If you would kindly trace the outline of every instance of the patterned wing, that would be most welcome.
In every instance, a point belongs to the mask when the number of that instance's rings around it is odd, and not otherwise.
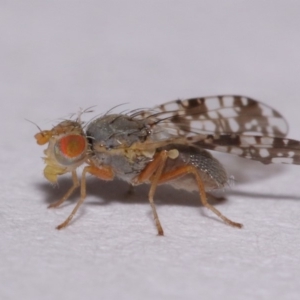
[[[141,118],[148,118],[150,123],[157,124],[164,127],[171,133],[178,136],[189,136],[206,133],[226,134],[237,133],[235,134],[264,135],[278,137],[285,137],[289,129],[287,123],[280,113],[268,106],[248,97],[233,95],[223,95],[221,96],[206,97],[172,101],[155,107],[153,111],[142,111],[138,113]]]
[[[173,142],[186,143],[205,149],[234,154],[245,158],[259,161],[265,164],[275,163],[300,164],[300,142],[293,140],[284,138],[288,131],[288,127],[287,123],[280,113],[270,107],[255,100],[247,97],[233,95],[220,96],[197,98],[169,102],[156,107],[154,111],[141,111],[138,113],[139,117],[149,120],[150,125],[158,125],[168,132],[173,138]]]
[[[300,165],[300,142],[295,140],[277,137],[243,135],[235,134],[222,134],[220,135],[194,136],[188,138],[188,142],[198,147],[216,151],[234,154],[245,158],[259,161],[265,164],[275,163],[292,164]]]

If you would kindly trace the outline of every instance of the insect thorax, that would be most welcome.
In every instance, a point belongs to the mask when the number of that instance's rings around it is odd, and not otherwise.
[[[87,129],[87,136],[93,155],[91,159],[95,165],[108,165],[112,167],[117,176],[121,176],[124,180],[126,176],[129,180],[135,175],[142,171],[147,164],[152,160],[153,156],[145,151],[142,152],[132,148],[131,146],[138,143],[144,143],[150,134],[150,129],[144,121],[131,119],[129,116],[117,114],[102,116],[91,123],[90,123]]]

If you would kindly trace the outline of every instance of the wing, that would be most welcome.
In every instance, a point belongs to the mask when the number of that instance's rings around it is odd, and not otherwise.
[[[149,119],[150,123],[162,126],[175,135],[189,136],[206,133],[227,134],[235,133],[240,134],[264,135],[278,137],[285,137],[289,129],[287,123],[280,113],[268,106],[248,97],[233,95],[222,95],[209,97],[195,98],[184,100],[175,100],[155,107],[153,111],[140,111],[140,117]]]
[[[155,107],[153,111],[140,111],[136,114],[143,119],[148,119],[150,125],[154,126],[157,125],[171,135],[170,141],[185,143],[205,149],[234,154],[245,158],[259,161],[265,164],[276,163],[300,164],[300,142],[293,140],[284,138],[288,131],[288,127],[287,123],[280,113],[268,106],[248,97],[233,95],[226,95],[222,96],[216,96],[172,101]]]
[[[300,165],[300,142],[295,140],[277,137],[243,135],[235,134],[222,134],[220,135],[196,136],[187,138],[189,143],[201,148],[234,154],[249,159],[259,161],[265,164],[275,163],[292,164]]]

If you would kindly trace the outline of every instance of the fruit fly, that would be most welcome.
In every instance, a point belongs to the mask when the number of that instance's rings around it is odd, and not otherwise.
[[[34,136],[39,145],[48,144],[44,158],[45,164],[44,175],[51,183],[56,183],[58,176],[70,172],[74,183],[59,201],[53,203],[48,207],[57,207],[70,197],[76,188],[80,187],[80,198],[70,215],[57,229],[66,227],[86,198],[86,174],[91,174],[102,180],[112,180],[117,177],[133,185],[145,183],[150,184],[148,198],[151,206],[158,234],[163,236],[163,230],[154,203],[154,197],[157,186],[161,184],[169,184],[176,188],[190,190],[197,190],[203,205],[214,213],[227,224],[241,229],[242,224],[230,220],[208,202],[206,192],[224,187],[228,182],[229,178],[222,164],[209,152],[210,150],[234,154],[245,158],[259,161],[265,164],[276,163],[300,164],[300,142],[285,138],[288,130],[287,123],[279,113],[270,107],[248,97],[232,95],[223,95],[219,96],[207,97],[171,101],[155,107],[151,110],[139,109],[128,113],[116,114],[109,112],[85,124],[81,120],[80,115],[74,120],[64,120],[49,130],[42,130]],[[80,183],[75,169],[84,164]]]

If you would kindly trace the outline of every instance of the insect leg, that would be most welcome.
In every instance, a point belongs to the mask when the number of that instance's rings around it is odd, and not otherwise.
[[[166,161],[168,157],[168,151],[164,150],[159,153],[158,154],[151,163],[149,163],[146,167],[136,179],[134,179],[133,184],[137,184],[145,182],[149,180],[150,180],[151,184],[150,190],[148,195],[154,218],[158,233],[158,235],[164,235],[163,229],[159,220],[159,218],[155,207],[154,200],[153,198],[158,184],[158,181],[161,176]]]
[[[49,205],[48,208],[55,208],[59,206],[71,196],[75,189],[79,187],[79,183],[76,171],[74,171],[76,170],[72,171],[72,176],[73,184],[64,196],[59,200]]]
[[[81,180],[81,194],[80,199],[77,203],[75,207],[67,219],[61,224],[56,227],[57,229],[61,229],[67,226],[72,219],[76,213],[81,204],[83,203],[86,197],[86,173],[89,173],[101,179],[106,180],[112,180],[114,176],[114,174],[111,168],[107,167],[103,167],[99,168],[95,166],[86,166],[83,170]]]
[[[227,224],[231,226],[240,228],[244,225],[232,221],[226,217],[218,210],[213,206],[208,203],[204,184],[202,179],[198,172],[197,168],[191,165],[186,165],[165,173],[159,178],[158,184],[164,183],[166,182],[187,174],[193,174],[195,177],[199,190],[200,195],[200,199],[203,205],[207,208],[213,212],[219,217]]]

